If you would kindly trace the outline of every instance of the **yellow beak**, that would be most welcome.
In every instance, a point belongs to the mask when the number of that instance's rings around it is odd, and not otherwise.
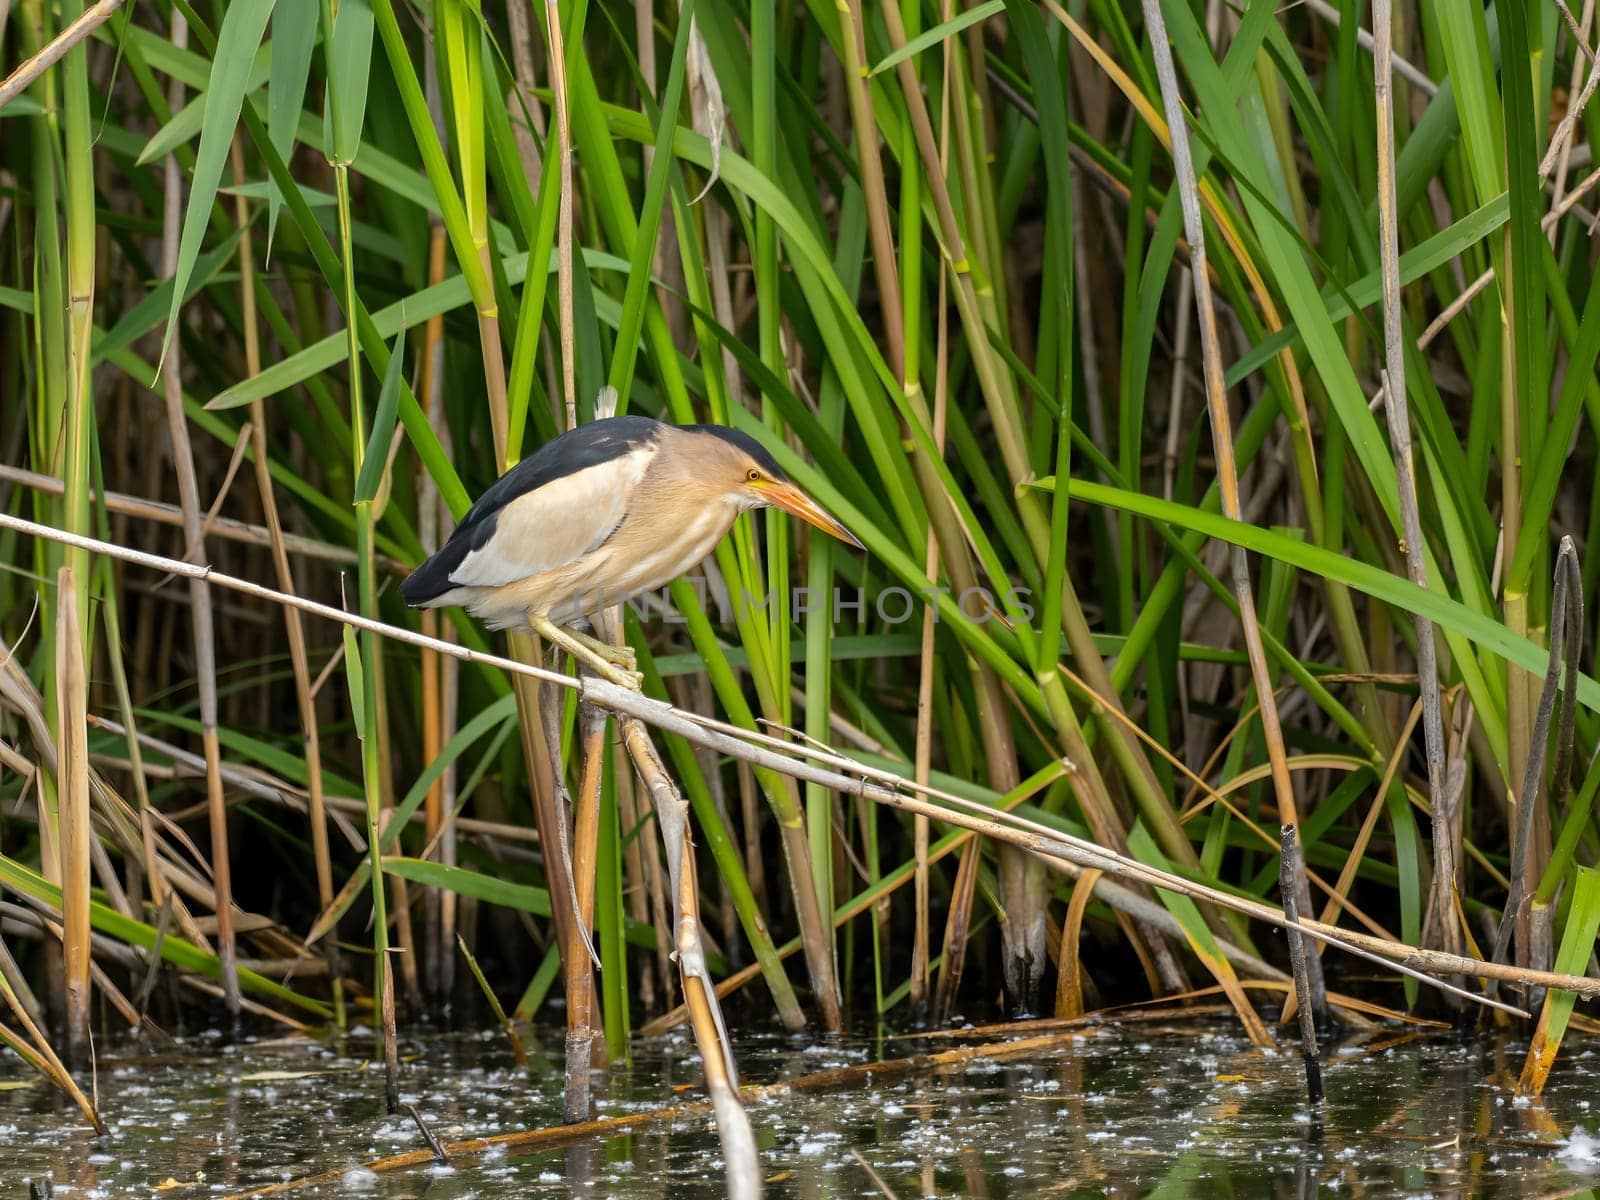
[[[843,542],[864,550],[865,546],[842,524],[796,486],[789,482],[775,483],[763,483],[760,489],[762,496],[771,504],[811,524]]]

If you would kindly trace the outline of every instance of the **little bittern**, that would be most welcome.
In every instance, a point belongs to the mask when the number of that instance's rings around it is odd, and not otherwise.
[[[676,426],[631,414],[584,424],[543,445],[496,481],[471,508],[445,544],[402,583],[400,593],[413,608],[460,605],[495,629],[524,628],[570,653],[614,682],[637,687],[631,654],[570,628],[631,597],[662,587],[703,560],[730,529],[741,512],[771,504],[854,546],[860,542],[789,479],[768,451],[747,433],[716,425]]]

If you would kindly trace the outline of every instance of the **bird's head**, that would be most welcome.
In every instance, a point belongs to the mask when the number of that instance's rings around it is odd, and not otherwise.
[[[708,483],[741,510],[770,506],[780,508],[848,544],[865,549],[862,543],[843,525],[787,477],[770,452],[755,439],[742,431],[715,425],[695,426],[696,431],[710,437],[709,451],[702,460]]]

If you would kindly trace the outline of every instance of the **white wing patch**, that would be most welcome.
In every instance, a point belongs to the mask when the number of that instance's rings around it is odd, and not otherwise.
[[[514,499],[500,510],[489,542],[467,554],[449,579],[453,584],[472,587],[499,587],[570,564],[605,541],[621,521],[655,451],[654,445],[641,446],[617,458],[562,477]]]

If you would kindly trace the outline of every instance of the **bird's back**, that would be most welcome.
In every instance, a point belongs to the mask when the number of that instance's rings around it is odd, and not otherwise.
[[[399,587],[402,598],[413,607],[429,605],[457,587],[452,578],[468,555],[483,548],[493,539],[501,513],[515,501],[574,474],[601,465],[652,445],[661,435],[662,423],[644,416],[624,415],[583,424],[540,446],[492,484],[465,515],[443,547],[408,576]]]

